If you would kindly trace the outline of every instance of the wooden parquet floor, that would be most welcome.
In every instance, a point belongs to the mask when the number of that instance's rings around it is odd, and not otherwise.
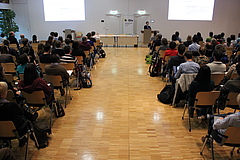
[[[174,160],[211,159],[211,154],[210,149],[205,148],[203,158],[199,153],[202,146],[201,137],[205,135],[207,131],[205,124],[198,124],[198,122],[193,122],[193,128],[191,133],[187,128],[187,120],[181,120],[183,108],[175,108],[161,103],[157,100],[156,96],[165,84],[160,77],[151,77],[147,74],[148,66],[145,62],[145,56],[148,52],[148,48],[104,48],[107,54],[106,58],[100,60],[92,71],[93,87],[89,89],[85,88],[77,91],[71,90],[73,98],[65,109],[66,115],[61,118],[55,119],[52,129],[53,133],[50,137],[48,148],[37,150],[34,146],[34,142],[30,140],[29,153],[30,160],[46,160],[50,159],[57,160]],[[229,157],[231,148],[218,146],[215,142],[215,155],[217,159],[240,159],[240,155],[235,152],[233,158]],[[17,147],[12,149],[19,159],[22,159],[24,150]]]

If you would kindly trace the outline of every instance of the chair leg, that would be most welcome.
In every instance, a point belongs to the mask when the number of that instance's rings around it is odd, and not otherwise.
[[[203,155],[203,152],[205,148],[207,142],[209,138],[209,135],[207,135],[203,143],[202,149],[201,150],[200,155]]]
[[[182,118],[183,121],[184,119],[185,113],[187,108],[188,108],[186,103],[184,106],[184,108]]]
[[[29,142],[30,132],[28,132],[27,135],[26,149],[25,152],[25,160],[29,159],[28,158],[28,146]]]
[[[191,124],[190,111],[190,107],[188,105],[188,120],[189,132],[191,132]]]
[[[214,152],[213,143],[213,139],[214,138],[210,137],[210,143],[212,155],[212,160],[214,160],[215,156],[214,158]]]
[[[233,156],[233,153],[235,148],[234,146],[230,153],[231,156]]]

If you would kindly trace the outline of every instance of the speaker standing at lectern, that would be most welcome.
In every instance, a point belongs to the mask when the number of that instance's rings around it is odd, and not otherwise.
[[[147,21],[145,26],[144,24],[144,29],[151,29],[151,26],[149,26],[149,22]]]

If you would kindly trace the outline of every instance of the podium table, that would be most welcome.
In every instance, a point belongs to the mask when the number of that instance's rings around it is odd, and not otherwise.
[[[137,35],[100,35],[100,40],[102,41],[104,45],[109,46],[107,45],[118,46],[137,46],[138,44],[138,40],[139,36]]]

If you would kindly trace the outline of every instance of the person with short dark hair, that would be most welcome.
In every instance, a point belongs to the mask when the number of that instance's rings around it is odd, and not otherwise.
[[[159,53],[160,50],[167,51],[165,50],[169,49],[168,42],[166,38],[162,38],[160,47],[159,48],[157,52]]]
[[[46,44],[45,46],[44,44],[44,53],[43,54],[39,56],[40,62],[41,63],[51,63],[51,48],[50,44]]]
[[[177,38],[177,40],[181,43],[182,43],[182,39],[178,36],[180,35],[179,31],[176,31],[175,34]]]
[[[23,53],[25,54],[23,54],[19,56],[19,61],[18,59],[19,63],[19,64],[16,69],[16,75],[18,76],[20,74],[24,74],[24,72],[25,68],[30,61],[28,56],[26,55],[28,54]]]
[[[79,42],[78,41],[74,41],[72,45],[72,50],[71,55],[74,56],[82,56],[83,57],[83,61],[85,61],[86,56],[83,50],[79,48]]]
[[[9,34],[9,37],[6,39],[9,40],[10,44],[16,44],[18,49],[20,47],[18,42],[16,38],[15,39],[15,34],[12,30]]]
[[[176,49],[176,43],[173,41],[169,43],[169,49],[167,49],[164,55],[163,60],[165,60],[165,57],[168,56],[177,56],[178,52]]]
[[[188,51],[197,52],[198,52],[198,51],[200,47],[200,45],[198,43],[199,38],[198,40],[199,37],[196,35],[194,35],[192,40],[193,42],[190,46],[189,44]]]
[[[62,45],[61,41],[56,41],[55,45],[55,49],[52,50],[52,54],[58,54],[59,56],[63,56],[64,54],[64,50],[62,49]]]
[[[9,53],[9,49],[7,45],[4,45],[2,46],[1,47],[0,62],[1,63],[13,63],[14,62],[13,59],[12,55]]]
[[[177,72],[174,76],[175,79],[177,79],[182,75],[180,74],[187,73],[198,73],[200,67],[199,64],[198,64],[194,62],[193,63],[192,56],[193,56],[191,51],[186,51],[184,55],[186,62],[180,64],[179,68]]]
[[[0,38],[0,44],[2,44],[4,40],[8,40],[5,38],[5,34],[3,33],[1,33]]]
[[[23,38],[22,41],[23,47],[21,47],[19,51],[21,56],[23,53],[24,55],[24,53],[28,55],[31,63],[34,63],[34,61],[36,58],[34,52],[34,51],[29,43],[28,39],[27,38]]]
[[[82,38],[82,42],[79,42],[79,48],[85,51],[89,51],[92,47],[91,46],[87,41],[87,37],[85,36]]]
[[[38,38],[37,40],[37,35],[33,35],[32,38],[32,43],[39,43]]]
[[[149,22],[147,20],[145,26],[144,24],[144,29],[151,29],[151,26],[149,26]]]
[[[65,85],[69,83],[69,75],[67,71],[64,67],[65,66],[60,65],[59,62],[60,64],[60,59],[58,55],[52,55],[51,59],[51,63],[50,65],[46,65],[45,68],[45,73],[48,75],[60,75],[62,78],[63,84]],[[65,92],[63,88],[60,88],[61,95],[62,97],[65,93]]]
[[[211,42],[211,41],[213,37],[213,32],[211,30],[209,33],[209,37],[206,38],[206,42]]]
[[[188,35],[186,39],[187,41],[186,40],[183,44],[186,46],[184,47],[189,47],[189,44],[190,46],[193,42],[192,41],[192,36],[190,35]]]
[[[201,66],[206,65],[207,64],[209,60],[208,57],[205,56],[206,50],[205,48],[200,47],[199,49],[199,53],[200,55],[195,58],[194,61],[195,62],[199,64]]]
[[[3,43],[3,45],[6,45],[8,49],[8,53],[11,54],[11,55],[16,57],[17,59],[18,57],[18,52],[14,49],[9,47],[10,42],[8,41],[10,40],[4,40]]]
[[[223,57],[223,53],[222,50],[218,49],[215,49],[213,53],[213,55],[214,61],[211,63],[206,64],[210,67],[212,75],[213,74],[224,74],[224,73],[226,70],[226,65],[221,62],[221,58]]]

